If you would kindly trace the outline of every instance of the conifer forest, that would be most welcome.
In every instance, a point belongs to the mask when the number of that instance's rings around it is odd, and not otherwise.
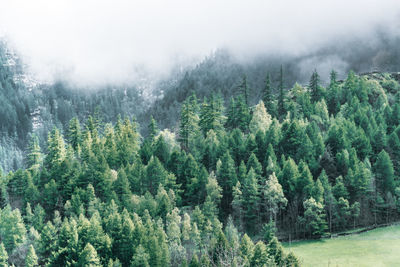
[[[212,267],[265,267],[269,266],[286,267],[308,266],[286,244],[301,240],[316,240],[334,237],[342,233],[396,224],[400,219],[400,107],[399,38],[381,32],[379,44],[373,45],[362,43],[351,53],[347,48],[352,42],[315,49],[307,54],[272,54],[245,61],[227,49],[216,50],[194,65],[173,68],[170,74],[153,82],[139,78],[137,83],[83,85],[59,78],[52,82],[39,82],[30,76],[24,58],[11,49],[13,43],[1,38],[0,30],[0,266],[64,266],[145,267],[149,266]],[[333,64],[334,55],[340,55],[343,63]],[[329,57],[328,63],[317,64]]]

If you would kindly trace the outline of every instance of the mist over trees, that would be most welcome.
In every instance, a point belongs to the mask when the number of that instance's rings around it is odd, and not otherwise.
[[[351,71],[344,80],[339,81],[335,71],[331,72],[329,84],[324,85],[315,69],[306,87],[296,83],[291,87],[287,86],[285,67],[281,65],[278,74],[262,74],[265,82],[259,94],[247,84],[247,78],[240,75],[237,89],[226,102],[222,92],[215,92],[201,98],[194,92],[184,99],[174,127],[161,130],[160,121],[150,116],[145,137],[140,134],[138,122],[132,116],[119,116],[114,123],[109,123],[98,108],[82,120],[79,115],[70,119],[64,131],[55,127],[48,132],[47,142],[42,146],[37,136],[32,136],[26,157],[26,168],[1,174],[0,260],[19,265],[80,266],[90,264],[94,266],[212,266],[216,265],[259,266],[299,266],[298,258],[283,249],[278,239],[318,238],[357,227],[388,223],[398,220],[400,200],[399,167],[400,88],[396,74],[378,73],[358,75]]]

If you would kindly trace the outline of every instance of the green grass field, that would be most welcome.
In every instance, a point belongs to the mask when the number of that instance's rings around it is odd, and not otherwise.
[[[293,242],[289,247],[289,243],[282,243],[287,251],[292,251],[302,260],[302,266],[308,267],[311,266],[371,266],[375,267],[382,266],[400,266],[400,225],[386,227],[373,230],[359,234],[315,241],[305,241]]]

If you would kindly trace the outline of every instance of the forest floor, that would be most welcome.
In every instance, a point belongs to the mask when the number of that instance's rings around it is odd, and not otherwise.
[[[400,225],[396,225],[376,229],[358,234],[328,238],[317,240],[309,240],[293,242],[290,245],[287,241],[283,244],[287,251],[293,251],[300,259],[304,267],[323,266],[350,266],[354,267],[363,266],[372,266],[376,267],[383,266],[400,266]]]

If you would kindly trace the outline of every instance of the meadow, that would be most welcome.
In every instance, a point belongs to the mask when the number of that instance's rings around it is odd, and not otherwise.
[[[293,251],[300,259],[304,267],[322,266],[350,266],[354,267],[359,266],[372,266],[376,267],[383,266],[400,266],[400,225],[396,225],[372,230],[363,233],[333,238],[329,238],[318,240],[311,240],[288,243],[283,243],[284,247],[289,251]]]

